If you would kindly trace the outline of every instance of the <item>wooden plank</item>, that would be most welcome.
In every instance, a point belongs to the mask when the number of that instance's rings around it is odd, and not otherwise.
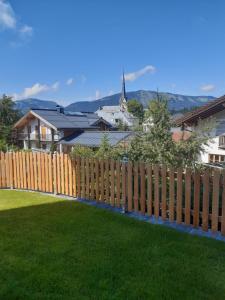
[[[126,183],[126,164],[124,163],[122,163],[122,204],[125,212],[126,210],[127,212],[127,203],[126,196],[127,198]]]
[[[72,168],[73,174],[73,196],[75,197],[79,196],[77,194],[77,172],[76,165],[76,161],[75,159],[71,159]]]
[[[49,192],[49,169],[48,158],[48,154],[46,153],[44,153],[44,162],[45,178],[45,191],[48,192]]]
[[[146,211],[146,182],[145,169],[145,165],[142,161],[140,164],[140,209],[142,214],[144,215]]]
[[[202,228],[204,231],[208,231],[209,223],[209,183],[209,171],[207,168],[204,172],[203,177],[203,201],[202,218]]]
[[[147,201],[147,212],[149,216],[152,216],[153,210],[153,195],[152,197],[153,192],[152,183],[153,185],[152,176],[152,167],[149,163],[147,166],[147,198],[148,196]]]
[[[31,187],[31,172],[30,157],[30,152],[26,152],[25,155],[26,169],[27,173],[26,171],[27,183],[27,189],[29,189],[30,191]]]
[[[41,164],[41,153],[39,152],[37,153],[38,159],[38,190],[41,191],[42,189],[42,179]]]
[[[61,182],[61,192],[64,196],[65,192],[65,175],[64,160],[64,154],[62,153],[60,154],[61,168],[61,176],[60,174]]]
[[[161,193],[162,205],[162,219],[165,220],[166,220],[167,216],[167,166],[163,165],[161,169],[162,185]]]
[[[14,188],[18,188],[17,177],[18,179],[17,172],[17,163],[16,156],[16,152],[11,153],[13,154],[13,176]]]
[[[174,169],[175,168],[171,167],[169,169],[169,219],[171,222],[174,221],[175,207],[175,197],[174,176]]]
[[[22,152],[22,161],[23,177],[23,189],[27,189],[27,177],[26,162],[26,153],[24,152]]]
[[[51,153],[48,156],[49,176],[49,192],[52,193],[53,193],[53,157]]]
[[[191,176],[191,171],[190,169],[186,169],[185,180],[185,223],[186,225],[190,225],[191,207]]]
[[[95,159],[95,200],[97,201],[101,200],[99,198],[99,160]]]
[[[21,187],[21,178],[20,163],[20,156],[19,152],[16,152],[16,160],[17,176],[17,186],[19,190]]]
[[[77,195],[79,199],[81,196],[81,161],[80,157],[77,157],[76,162],[76,168],[77,184]]]
[[[5,170],[6,180],[5,187],[8,188],[9,186],[9,155],[7,151],[5,154]]]
[[[93,157],[90,161],[90,168],[91,184],[91,195],[90,197],[93,201],[95,197],[94,194],[94,190],[95,184],[94,180],[96,179],[94,179],[95,171],[94,160]]]
[[[33,155],[31,151],[29,154],[30,173],[30,179],[31,177],[30,185],[30,189],[33,190],[34,190],[34,168]]]
[[[218,223],[219,205],[219,193],[220,175],[220,171],[216,169],[214,170],[213,183],[213,189],[212,206],[212,232],[217,232],[218,230]]]
[[[57,186],[58,194],[59,194],[63,193],[61,191],[61,178],[60,180],[61,176],[61,157],[59,153],[57,153],[56,156],[57,160],[56,158],[57,164]]]
[[[65,182],[65,189],[64,191],[66,195],[69,195],[69,182],[68,178],[69,174],[68,169],[68,154],[64,154],[64,166]]]
[[[44,191],[45,193],[46,189],[46,173],[45,175],[46,171],[45,156],[46,156],[45,153],[41,153],[41,166],[42,166],[41,170],[42,174],[41,172],[42,176],[41,174],[42,187],[42,191]]]
[[[121,189],[121,170],[120,165],[121,167],[120,161],[116,161],[116,206],[119,207],[120,207]]]
[[[194,227],[198,227],[199,226],[199,222],[200,204],[200,175],[199,171],[195,171],[194,176],[194,210],[193,221],[193,225]]]
[[[20,174],[20,188],[23,189],[24,187],[24,180],[23,165],[23,161],[22,152],[19,152],[19,160]]]
[[[86,189],[84,190],[86,190],[85,195],[86,195],[86,199],[90,199],[90,165],[89,158],[86,158],[85,161],[86,167],[85,171],[86,183],[86,187],[85,185]]]
[[[68,155],[68,173],[69,189],[69,194],[71,197],[75,194],[73,193],[74,187],[74,179],[73,175],[74,176],[72,164],[71,158]]]
[[[54,190],[54,194],[57,194],[58,192],[57,177],[57,157],[55,152],[53,155],[53,180]]]
[[[178,168],[177,171],[177,197],[176,214],[176,220],[178,224],[181,224],[182,222],[182,202],[183,184],[183,168]]]
[[[100,197],[101,201],[104,201],[105,197],[104,199],[104,192],[105,188],[104,184],[105,186],[104,174],[105,176],[104,171],[104,161],[103,158],[100,162],[100,171],[101,181],[100,192],[101,196]]]
[[[108,203],[110,203],[109,192],[109,161],[107,158],[105,161],[105,197],[106,203],[110,204]]]
[[[19,178],[18,176],[19,189],[22,189],[23,187],[23,178],[22,163],[22,156],[21,152],[17,152],[18,160],[17,159],[18,163],[18,172]]]
[[[82,156],[81,161],[81,196],[84,200],[85,196],[85,160]]]
[[[134,208],[135,212],[138,212],[139,210],[139,202],[138,204],[139,196],[139,166],[138,162],[135,162],[134,165]]]
[[[128,198],[128,212],[132,212],[133,206],[133,165],[131,161],[129,161],[127,167],[127,185],[128,191],[127,189],[128,196],[127,194]]]
[[[34,190],[38,190],[38,172],[37,167],[38,169],[38,164],[37,153],[32,153],[34,166]]]
[[[223,171],[223,186],[222,201],[222,207],[221,222],[221,234],[225,236],[225,171]]]
[[[115,161],[112,159],[110,162],[110,203],[113,207],[115,204]]]
[[[158,165],[154,165],[154,169],[153,167],[154,173],[154,215],[157,219],[159,216],[159,167]]]

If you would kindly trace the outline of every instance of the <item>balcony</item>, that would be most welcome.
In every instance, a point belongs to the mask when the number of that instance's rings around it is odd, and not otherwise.
[[[52,135],[50,134],[46,134],[44,135],[40,135],[40,141],[47,141],[51,142],[52,140]],[[17,136],[18,140],[28,140],[29,138],[28,139],[28,134],[26,133],[19,133]],[[30,140],[33,141],[38,141],[38,135],[36,134],[30,134]],[[54,135],[54,141],[58,141],[59,140],[59,136],[58,135]]]
[[[224,149],[225,149],[225,135],[221,135],[223,136],[219,136],[219,148]]]

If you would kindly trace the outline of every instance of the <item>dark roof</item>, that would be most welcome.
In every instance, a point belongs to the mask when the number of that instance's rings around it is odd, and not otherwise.
[[[54,126],[58,129],[65,129],[82,128],[86,129],[93,128],[92,124],[93,122],[89,120],[86,115],[82,114],[73,114],[75,115],[61,113],[56,110],[39,110],[33,109],[32,111],[48,122]]]
[[[80,134],[76,134],[66,137],[59,141],[60,144],[71,145],[80,145],[92,147],[99,147],[104,136],[105,135],[107,135],[109,142],[110,145],[113,146],[117,145],[117,144],[130,136],[134,135],[134,132],[128,131],[87,131]]]
[[[225,95],[221,97],[209,102],[205,105],[204,105],[193,111],[186,114],[182,117],[176,120],[176,124],[179,126],[181,126],[183,124],[191,125],[200,119],[204,119],[213,115],[214,114],[219,112],[225,109]]]

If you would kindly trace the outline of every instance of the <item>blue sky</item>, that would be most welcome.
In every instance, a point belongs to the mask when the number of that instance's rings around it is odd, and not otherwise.
[[[96,99],[120,91],[121,86],[120,79],[122,69],[125,69],[128,91],[142,89],[155,90],[192,95],[210,95],[219,96],[225,93],[225,1],[221,0],[138,0],[42,0],[38,1],[18,0],[0,0],[0,94],[14,95],[16,99],[31,97],[56,100],[62,104],[68,104],[75,101]]]

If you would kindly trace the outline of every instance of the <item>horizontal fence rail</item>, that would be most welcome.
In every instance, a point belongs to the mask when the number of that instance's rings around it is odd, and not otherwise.
[[[187,169],[169,167],[137,162],[133,163],[132,162],[124,163],[119,161],[82,158],[71,159],[69,155],[65,154],[53,154],[25,152],[9,152],[7,153],[0,153],[0,188],[6,188],[30,190],[66,195],[74,197],[83,198],[100,202],[104,202],[112,206],[121,207],[126,211],[131,212],[135,212],[145,215],[152,216],[180,224],[185,224],[196,228],[200,227],[205,231],[211,230],[213,233],[220,232],[225,236],[225,173],[215,169],[215,170],[194,171]]]

